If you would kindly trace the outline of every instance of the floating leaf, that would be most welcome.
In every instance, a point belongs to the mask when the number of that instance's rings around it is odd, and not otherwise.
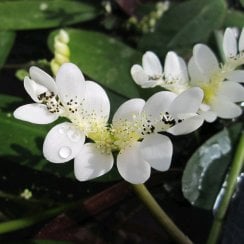
[[[128,46],[111,37],[105,35],[101,33],[81,30],[67,29],[67,31],[70,37],[70,41],[68,44],[70,48],[71,54],[70,60],[81,68],[84,73],[92,79],[115,92],[129,98],[139,96],[138,88],[133,81],[130,74],[130,68],[136,61],[141,60],[141,54]],[[53,38],[58,32],[53,32],[49,39],[49,47],[52,48]]]
[[[27,29],[48,28],[67,25],[89,20],[94,18],[98,16],[98,12],[94,6],[84,3],[78,1],[70,0],[63,0],[41,1],[36,1],[22,0],[16,1],[4,1],[0,2],[0,30],[20,30]]]
[[[224,0],[191,0],[171,7],[159,21],[157,26],[155,32],[145,35],[141,40],[139,44],[140,48],[144,50],[152,50],[158,53],[158,55],[163,54],[170,50],[174,49],[178,47],[184,48],[189,47],[197,42],[206,41],[212,31],[220,27],[224,19],[226,10],[226,4]]]
[[[15,33],[10,31],[0,31],[0,68],[4,65],[5,61],[7,58],[12,47],[14,43],[15,37]]]
[[[239,137],[242,128],[241,124],[237,124],[228,129],[225,129],[212,137],[199,148],[192,156],[188,162],[184,171],[182,182],[182,190],[185,197],[194,205],[203,208],[207,209],[211,209],[213,206],[222,184],[228,167],[231,162],[232,156],[232,152],[233,148]]]

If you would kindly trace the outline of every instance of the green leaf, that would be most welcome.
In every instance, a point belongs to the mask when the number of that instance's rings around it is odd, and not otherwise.
[[[243,28],[244,22],[244,13],[240,11],[230,10],[229,10],[226,15],[225,21],[224,22],[224,26],[229,27],[233,27],[231,26],[236,27]]]
[[[90,20],[98,16],[98,12],[94,6],[84,3],[78,1],[70,0],[60,0],[38,1],[21,0],[17,1],[4,1],[0,2],[0,30],[20,30],[27,29],[48,28],[67,25],[77,23],[84,21]]]
[[[201,42],[206,41],[212,31],[221,26],[225,16],[226,8],[226,4],[224,0],[190,0],[176,5],[170,8],[165,14],[159,21],[157,26],[155,32],[145,35],[141,40],[139,44],[140,48],[144,50],[152,50],[158,53],[158,55],[162,54],[162,51],[164,56],[167,51],[178,48],[185,48],[190,47],[197,42]]]
[[[244,7],[244,0],[240,0],[241,5]]]
[[[237,124],[229,128],[223,130],[212,137],[207,141],[195,152],[187,163],[183,176],[182,181],[182,190],[185,197],[187,199],[191,202],[192,205],[200,207],[206,209],[212,209],[217,196],[219,192],[225,177],[228,167],[231,162],[232,158],[232,153],[233,149],[239,138],[242,128],[242,124]]]
[[[121,95],[128,98],[137,97],[139,96],[138,88],[131,78],[130,71],[132,65],[141,60],[141,54],[128,46],[113,38],[105,35],[101,33],[81,30],[67,29],[70,39],[69,45],[71,53],[70,61],[78,65],[83,72],[92,79],[98,82],[104,86]],[[53,38],[58,32],[54,32],[50,35],[49,42],[49,47],[52,48]]]
[[[10,31],[0,31],[0,68],[2,68],[11,50],[14,43],[15,37],[15,33]]]

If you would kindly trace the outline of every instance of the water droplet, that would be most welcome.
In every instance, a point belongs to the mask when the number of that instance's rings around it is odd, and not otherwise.
[[[71,154],[72,152],[72,150],[68,147],[61,147],[59,151],[59,156],[64,159],[68,158]]]
[[[74,142],[78,142],[81,138],[79,133],[77,131],[73,130],[69,130],[67,133],[68,138],[72,141]]]

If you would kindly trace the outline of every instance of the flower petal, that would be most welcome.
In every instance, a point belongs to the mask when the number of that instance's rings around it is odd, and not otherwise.
[[[57,73],[56,80],[56,81],[58,92],[58,94],[60,98],[64,105],[71,100],[71,99],[79,104],[82,102],[85,95],[85,82],[83,74],[77,66],[71,63],[66,63],[61,66]]]
[[[45,105],[41,104],[33,103],[35,104],[29,104],[21,106],[14,111],[14,117],[18,119],[32,123],[39,124],[48,124],[53,122],[59,117],[58,114],[54,113],[50,113],[47,109]]]
[[[140,114],[144,105],[145,105],[145,101],[143,99],[135,98],[136,99],[131,99],[123,103],[114,114],[112,122],[113,124],[118,122],[122,120],[123,121],[127,120],[128,121],[132,121],[134,117]]]
[[[239,52],[240,52],[244,51],[244,29],[243,27],[239,38],[239,46],[238,44],[239,48]]]
[[[192,87],[194,88],[190,88],[183,92],[175,98],[172,102],[169,107],[168,112],[173,115],[188,113],[196,113],[201,105],[204,94],[201,88],[197,87]]]
[[[188,67],[189,75],[191,79],[192,86],[197,85],[201,82],[208,82],[209,78],[210,77],[206,77],[199,68],[195,61],[194,57],[191,57],[188,63]]]
[[[151,168],[149,164],[145,161],[144,161],[140,155],[139,150],[140,146],[140,142],[136,142],[135,144],[126,148],[118,154],[117,159],[117,164],[118,170],[122,177],[127,181],[133,184],[141,184],[145,182],[150,176]]]
[[[84,144],[79,153],[75,158],[74,161],[74,169],[75,177],[80,181],[84,181],[93,179],[103,175],[109,171],[110,171],[113,165],[113,157],[112,153],[109,154],[103,153],[97,148],[95,143],[86,143],[88,144]]]
[[[203,44],[198,44],[194,46],[193,50],[193,54],[195,62],[202,74],[209,80],[212,74],[216,72],[219,68],[218,60],[217,59],[215,55],[209,47]]]
[[[150,51],[148,51],[143,55],[142,60],[142,66],[145,72],[150,76],[161,75],[163,70],[162,71],[162,66],[160,61],[156,54]]]
[[[106,92],[105,91],[100,85],[92,81],[86,81],[85,84],[86,93],[85,94],[85,101],[82,107],[82,109],[83,109],[87,111],[91,111],[96,117],[103,118],[107,121],[109,117],[110,109],[110,104],[109,99]]]
[[[240,84],[236,82],[228,81],[224,81],[226,82],[222,82],[222,84],[220,88],[219,89],[218,94],[224,97],[226,97],[226,100],[230,100],[232,102],[240,102],[244,101],[244,87]]]
[[[134,65],[133,65],[130,72],[131,72],[131,75],[133,79],[136,83],[137,84],[143,87],[147,83],[148,79],[148,75],[147,75],[142,67],[143,66],[141,66],[137,64],[136,64]]]
[[[199,111],[199,115],[206,121],[210,123],[214,122],[217,118],[217,116],[216,112],[210,110],[208,111]]]
[[[48,74],[39,68],[34,66],[33,66],[31,67],[30,67],[29,71],[31,79],[37,83],[45,87],[50,91],[55,93],[55,95],[57,91],[56,84],[53,78]]]
[[[145,137],[140,146],[140,153],[143,159],[149,163],[154,169],[161,171],[165,171],[169,169],[171,162],[172,155],[173,151],[173,146],[171,140],[166,136],[158,134],[152,134]]]
[[[80,131],[70,123],[68,122],[64,122],[53,127],[48,133],[45,139],[43,146],[43,153],[45,158],[49,161],[55,163],[61,163],[66,162],[72,159],[77,156],[78,152],[79,153],[83,146],[85,139],[84,133]]]
[[[175,52],[170,51],[170,52],[167,53],[165,61],[165,76],[167,81],[175,81],[179,83],[179,84],[184,83],[188,81],[188,77],[186,65],[183,59],[178,56]]]
[[[171,103],[175,98],[177,96],[175,93],[167,91],[161,91],[163,92],[158,92],[156,93],[148,99],[143,109],[142,113],[145,113],[148,117],[155,118],[159,118],[162,113],[164,113],[169,110],[168,109]]]
[[[231,58],[237,55],[237,41],[235,35],[235,34],[232,29],[233,28],[226,28],[223,39],[223,50],[226,58]]]
[[[182,121],[183,122],[178,123],[172,127],[167,130],[167,132],[172,134],[175,135],[182,135],[190,133],[196,130],[203,124],[204,120],[201,115],[196,115],[189,118]]]
[[[40,94],[44,93],[49,90],[45,87],[39,84],[32,80],[27,76],[24,79],[24,87],[27,92],[32,99],[36,102],[40,102],[39,98],[38,97]]]
[[[239,116],[242,114],[242,110],[239,106],[234,103],[225,99],[227,98],[225,97],[218,96],[212,104],[211,109],[216,112],[217,116],[224,119],[231,119]]]
[[[231,72],[225,77],[230,81],[241,83],[244,83],[244,70],[236,70]]]

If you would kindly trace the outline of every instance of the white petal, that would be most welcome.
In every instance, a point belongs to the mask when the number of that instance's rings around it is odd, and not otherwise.
[[[147,75],[142,67],[142,66],[135,64],[137,65],[133,65],[130,72],[131,72],[131,75],[136,84],[137,84],[143,87],[147,84],[149,78],[148,75]]]
[[[83,100],[85,92],[85,82],[83,74],[77,66],[71,63],[66,63],[61,66],[57,73],[56,80],[56,81],[58,92],[58,94],[61,100],[64,104],[64,105],[72,99],[74,101],[80,104]]]
[[[58,114],[50,113],[47,109],[45,105],[41,104],[33,103],[35,104],[30,104],[24,105],[16,109],[13,114],[15,118],[25,121],[37,124],[48,124],[53,122],[59,117]]]
[[[85,139],[84,133],[75,128],[72,124],[73,123],[64,122],[53,127],[48,133],[45,139],[43,146],[43,153],[45,158],[49,161],[55,163],[61,163],[66,162],[72,159],[77,156],[80,150],[82,149]]]
[[[32,99],[36,102],[40,102],[40,100],[38,98],[39,95],[48,91],[49,90],[45,87],[39,84],[32,80],[27,76],[24,79],[24,87],[27,92]]]
[[[148,51],[143,55],[142,60],[142,66],[146,73],[147,74],[151,76],[160,75],[162,74],[162,67],[161,63],[159,59],[156,55],[156,54],[150,51]]]
[[[142,158],[146,161],[155,169],[161,171],[165,171],[169,169],[171,162],[172,155],[173,151],[173,146],[170,139],[166,136],[158,134],[152,134],[145,137],[140,146],[140,151]]]
[[[219,89],[218,94],[224,97],[226,97],[226,100],[230,100],[232,102],[240,102],[244,101],[244,87],[240,84],[236,82],[228,81],[224,81],[226,82],[222,82],[222,84],[220,88]]]
[[[210,123],[214,122],[217,118],[217,116],[216,112],[210,110],[208,111],[199,111],[199,115],[206,121]]]
[[[239,40],[239,52],[240,52],[244,51],[244,28],[242,28],[242,29]]]
[[[82,107],[87,111],[89,111],[96,114],[99,118],[103,118],[106,120],[108,120],[110,111],[110,104],[109,99],[106,92],[105,91],[100,85],[92,81],[86,81],[85,84],[85,88],[86,92],[85,95],[85,99],[84,103]]]
[[[83,146],[78,155],[75,157],[74,162],[74,169],[75,177],[80,181],[84,181],[93,179],[103,175],[109,171],[110,171],[113,165],[113,157],[112,153],[108,154],[107,153],[103,153],[99,150],[97,148],[95,143],[88,143],[84,145]]]
[[[117,164],[118,170],[121,176],[127,181],[133,184],[141,184],[145,182],[150,176],[151,168],[149,164],[145,161],[144,161],[140,155],[139,151],[139,147],[140,143],[138,142],[133,145],[126,148],[118,154],[117,159]]]
[[[244,70],[236,70],[231,72],[225,77],[228,79],[228,80],[240,83],[244,83]]]
[[[166,112],[167,111],[171,103],[175,98],[177,95],[174,93],[167,91],[161,91],[163,92],[158,92],[156,93],[148,99],[143,109],[142,113],[144,113],[149,117],[153,118],[157,118],[160,117],[161,114]]]
[[[53,78],[48,74],[42,70],[37,67],[33,66],[31,66],[29,71],[31,79],[35,81],[37,83],[45,87],[50,91],[55,93],[55,95],[57,91],[55,82]]]
[[[184,83],[188,81],[188,77],[186,65],[183,59],[179,57],[178,56],[175,52],[170,51],[170,52],[167,53],[165,61],[165,76],[167,81],[178,81],[178,83]]]
[[[174,99],[170,105],[169,108],[168,112],[173,115],[188,113],[196,113],[198,110],[202,102],[203,96],[204,94],[201,88],[195,87],[191,88],[190,88],[183,92]]]
[[[242,110],[239,106],[234,103],[227,100],[226,99],[225,97],[221,97],[219,96],[217,100],[216,98],[211,107],[213,111],[215,111],[218,117],[225,119],[231,119],[239,116],[242,114]]]
[[[223,39],[223,49],[225,56],[225,57],[229,58],[233,57],[237,55],[237,41],[235,35],[235,34],[231,28],[227,28],[225,31]]]
[[[200,71],[208,80],[210,79],[211,75],[219,69],[219,66],[218,61],[215,55],[208,46],[207,46],[203,44],[198,44],[194,46],[193,51],[194,60]]]
[[[196,115],[189,118],[182,121],[183,122],[178,123],[174,126],[168,129],[167,132],[172,134],[175,135],[182,135],[190,133],[196,130],[203,124],[204,120],[200,115]]]
[[[113,124],[118,122],[122,120],[123,121],[127,120],[128,121],[132,121],[134,117],[139,115],[141,113],[142,109],[145,104],[145,102],[143,99],[135,98],[136,99],[131,99],[122,104],[115,113],[113,117],[113,121],[112,122]]]
[[[192,85],[196,85],[200,83],[201,82],[208,82],[209,78],[210,77],[206,77],[199,68],[195,61],[194,57],[191,57],[188,63],[188,67],[189,75],[190,76]]]

